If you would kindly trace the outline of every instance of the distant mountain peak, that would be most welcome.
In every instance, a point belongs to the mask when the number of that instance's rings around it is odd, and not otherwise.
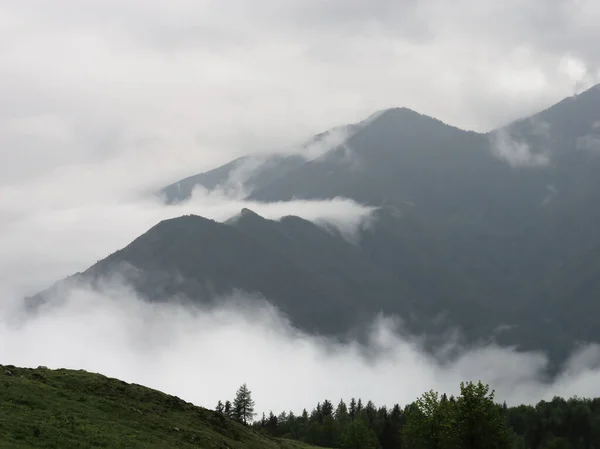
[[[374,113],[362,122],[363,128],[370,128],[370,130],[378,130],[381,128],[399,127],[408,130],[415,128],[420,131],[422,127],[446,127],[458,129],[454,126],[446,123],[436,118],[416,111],[407,107],[394,107],[380,110]]]
[[[248,222],[269,221],[257,213],[248,208],[244,208],[241,209],[240,213],[233,216],[223,223],[230,225],[234,225],[240,222]]]
[[[242,208],[240,214],[242,217],[245,216],[251,216],[260,217],[260,215],[253,211],[247,208]]]
[[[382,109],[377,111],[372,114],[360,123],[368,124],[376,121],[381,119],[390,120],[396,120],[411,117],[422,117],[423,115],[409,108],[405,107],[390,107],[392,108]]]
[[[397,106],[399,107],[394,107],[385,109],[380,111],[380,113],[385,114],[408,115],[415,115],[420,116],[424,115],[416,111],[407,107],[401,106]]]

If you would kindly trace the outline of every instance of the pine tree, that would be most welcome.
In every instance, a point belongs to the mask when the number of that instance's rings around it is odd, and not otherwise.
[[[349,407],[349,415],[352,421],[353,420],[354,420],[356,416],[356,407],[357,407],[355,398],[351,398],[350,404]]]
[[[341,447],[344,449],[377,449],[379,445],[378,442],[377,437],[373,431],[361,420],[355,420],[347,425],[341,439]]]
[[[284,411],[280,413],[277,418],[278,418],[278,422],[281,423],[279,424],[287,422],[288,419],[287,412]]]
[[[333,412],[333,405],[331,401],[327,400],[325,400],[322,405],[321,408],[321,412],[324,417],[327,416],[332,416]]]
[[[363,414],[366,420],[368,425],[372,426],[375,421],[377,413],[377,410],[374,404],[371,400],[369,400],[366,405],[364,409]]]
[[[230,401],[228,400],[226,400],[224,407],[224,415],[231,418],[232,416],[232,405]]]
[[[339,447],[339,442],[338,425],[331,414],[324,416],[323,420],[322,429],[321,440],[319,441],[319,445],[325,447]]]
[[[270,411],[266,423],[266,428],[268,432],[272,435],[276,436],[277,432],[277,428],[279,423],[277,416],[276,417],[272,411]]]
[[[301,420],[305,422],[306,423],[308,422],[309,418],[308,412],[307,412],[306,408],[304,408],[301,416]]]
[[[255,403],[252,399],[251,392],[245,383],[238,389],[233,404],[233,417],[240,422],[244,423],[246,425],[251,422],[254,416],[254,407]]]
[[[348,422],[350,418],[347,407],[344,401],[342,400],[341,399],[334,413],[335,420],[336,420],[339,425],[339,426],[343,428]]]
[[[222,414],[224,413],[224,405],[221,400],[219,400],[215,410],[216,410],[217,413]]]

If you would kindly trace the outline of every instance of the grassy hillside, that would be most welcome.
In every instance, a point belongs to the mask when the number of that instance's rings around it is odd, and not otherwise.
[[[0,365],[0,447],[4,449],[41,447],[48,448],[161,448],[276,449],[308,449],[309,447],[297,442],[269,438],[213,412],[193,405],[178,398],[144,387],[84,371],[39,369],[26,369]]]

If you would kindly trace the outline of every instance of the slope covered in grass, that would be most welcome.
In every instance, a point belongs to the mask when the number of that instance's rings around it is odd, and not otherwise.
[[[50,448],[156,448],[281,449],[309,449],[300,443],[266,437],[215,412],[198,407],[179,398],[144,387],[84,371],[76,371],[64,369],[52,370],[43,368],[27,369],[0,365],[0,447],[4,449],[41,447]]]

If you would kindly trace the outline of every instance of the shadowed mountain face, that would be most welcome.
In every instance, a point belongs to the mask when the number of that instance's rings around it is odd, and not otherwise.
[[[220,190],[242,196],[252,191],[259,190],[285,175],[294,171],[306,163],[314,153],[320,154],[337,145],[362,127],[363,123],[341,126],[314,136],[301,146],[304,154],[283,155],[275,154],[254,155],[241,157],[213,170],[188,177],[163,188],[158,193],[168,205],[188,200],[196,188],[205,189],[209,191]]]
[[[473,326],[479,326],[476,320],[483,312],[477,304],[469,305],[463,297],[422,295],[433,289],[432,277],[438,276],[437,282],[448,286],[453,284],[452,270],[443,269],[437,259],[431,260],[431,255],[421,255],[418,248],[419,242],[408,240],[402,235],[413,226],[396,216],[398,211],[384,208],[377,211],[364,230],[359,244],[350,242],[334,228],[320,226],[295,216],[285,217],[279,221],[268,220],[247,209],[225,223],[220,223],[197,216],[188,216],[162,221],[130,244],[81,273],[76,274],[34,297],[38,301],[47,299],[73,285],[83,284],[101,287],[103,281],[124,278],[142,297],[155,301],[165,301],[178,298],[209,304],[238,290],[251,294],[256,293],[270,300],[289,317],[294,324],[309,332],[340,336],[360,336],[374,317],[381,312],[406,317],[408,330],[419,332],[425,330],[440,330],[440,316],[445,314],[450,323],[459,319],[456,311]],[[443,310],[435,305],[441,300],[445,302]],[[475,313],[464,314],[465,308],[469,308]]]
[[[261,188],[280,176],[299,167],[307,161],[303,156],[288,156],[272,155],[270,156],[247,156],[239,158],[222,166],[208,172],[194,175],[176,182],[162,189],[160,193],[167,204],[173,204],[187,200],[191,197],[195,188],[203,188],[210,191],[220,188],[227,192],[236,191],[242,192]]]
[[[600,341],[600,331],[595,322],[600,304],[600,145],[600,86],[567,99],[536,115],[487,134],[467,132],[404,108],[386,110],[351,128],[345,140],[317,158],[279,157],[246,172],[243,187],[253,201],[282,201],[294,199],[328,199],[343,196],[378,208],[371,225],[362,230],[357,243],[349,243],[339,234],[292,216],[275,223],[248,211],[224,225],[192,216],[163,222],[123,249],[78,276],[94,278],[119,269],[125,264],[133,269],[136,289],[157,300],[181,293],[200,301],[237,289],[260,293],[290,316],[292,322],[308,330],[339,335],[352,330],[380,311],[403,316],[411,331],[434,333],[457,325],[470,341],[493,339],[525,349],[544,349],[557,361],[563,360],[577,341]],[[186,199],[196,183],[210,189],[228,183],[239,160],[205,174],[183,180],[163,190],[169,202]]]

